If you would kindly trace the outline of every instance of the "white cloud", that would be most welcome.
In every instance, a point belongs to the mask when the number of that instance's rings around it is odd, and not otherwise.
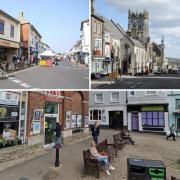
[[[167,43],[166,48],[167,53],[165,53],[169,56],[173,56],[180,57],[180,0],[103,0],[110,5],[115,6],[119,8],[120,12],[128,14],[127,13],[128,9],[135,10],[142,11],[146,8],[149,12],[149,21],[150,26],[151,38],[157,40],[161,39],[162,35],[163,34]]]

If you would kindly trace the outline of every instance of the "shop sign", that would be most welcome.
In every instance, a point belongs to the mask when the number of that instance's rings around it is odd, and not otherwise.
[[[2,46],[14,48],[19,48],[19,43],[15,42],[13,42],[5,40],[0,39],[0,46]]]
[[[33,134],[39,134],[41,129],[41,122],[33,122]]]
[[[0,104],[9,105],[17,105],[15,106],[19,105],[19,103],[20,95],[16,93],[8,92],[0,91]]]
[[[164,111],[164,106],[144,106],[140,109],[143,111]]]
[[[48,95],[59,96],[57,97],[61,96],[61,92],[59,91],[47,91],[47,95]]]

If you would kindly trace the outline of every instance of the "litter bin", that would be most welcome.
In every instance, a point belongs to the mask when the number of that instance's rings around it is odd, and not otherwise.
[[[128,176],[128,180],[162,180],[166,180],[166,168],[163,162],[159,160],[148,160],[144,159],[128,158],[127,160]]]

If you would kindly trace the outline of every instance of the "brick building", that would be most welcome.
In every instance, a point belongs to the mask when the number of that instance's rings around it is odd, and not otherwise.
[[[88,96],[89,96],[88,92],[74,91],[52,91],[44,92],[27,92],[27,114],[26,137],[29,144],[42,143],[47,146],[51,145],[54,141],[54,132],[53,130],[57,121],[60,123],[63,129],[62,134],[63,137],[72,136],[72,134],[82,129],[85,134],[88,129]]]

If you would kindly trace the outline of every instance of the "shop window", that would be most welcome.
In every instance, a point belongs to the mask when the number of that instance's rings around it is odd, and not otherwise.
[[[91,110],[90,113],[90,120],[99,120],[99,122],[102,118],[102,114],[101,110]]]
[[[163,127],[164,125],[164,120],[165,122],[164,117],[164,112],[152,111],[154,112],[142,112],[142,122],[143,126],[150,126],[159,127]]]
[[[119,92],[113,92],[111,95],[111,102],[119,102],[120,99]]]
[[[95,102],[98,103],[103,103],[103,94],[96,94],[95,98]]]
[[[13,38],[14,38],[14,25],[11,25],[10,30],[10,37]]]
[[[101,41],[96,39],[95,42],[95,48],[100,48],[101,46]]]
[[[0,34],[4,34],[4,30],[5,22],[2,20],[0,20]]]
[[[45,113],[50,114],[58,114],[58,103],[52,102],[46,102],[45,105]]]
[[[176,109],[180,109],[180,99],[176,99]]]

